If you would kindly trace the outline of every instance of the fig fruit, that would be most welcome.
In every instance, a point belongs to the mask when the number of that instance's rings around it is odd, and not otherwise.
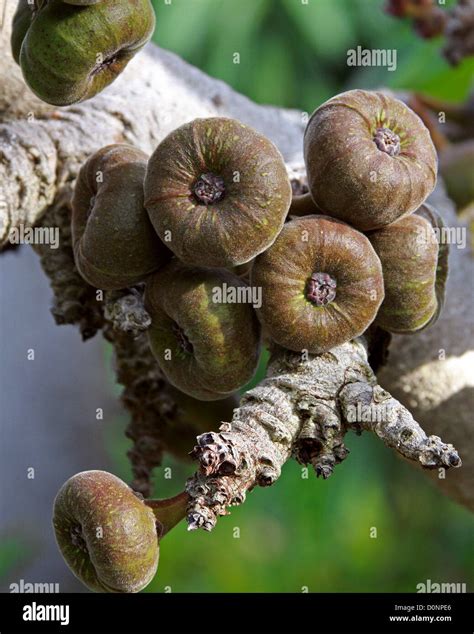
[[[73,476],[61,487],[54,502],[53,523],[57,543],[63,557],[74,575],[90,589],[96,592],[121,592],[134,593],[140,591],[149,583],[157,571],[159,551],[155,514],[123,481],[111,474],[101,471],[86,471]]]
[[[385,297],[376,319],[376,324],[391,333],[410,333],[418,331],[434,322],[442,305],[447,272],[447,255],[440,249],[437,237],[433,229],[434,211],[426,205],[420,211],[369,234],[369,238],[382,263],[385,288]],[[437,272],[439,264],[439,278],[437,282]]]
[[[241,302],[231,303],[226,299],[237,298],[250,289],[246,283],[225,269],[214,270],[187,266],[174,259],[146,281],[145,306],[152,319],[149,335],[151,349],[166,378],[181,391],[200,400],[215,400],[224,398],[241,387],[251,379],[257,367],[259,356],[260,328],[252,304]]]
[[[106,290],[114,290],[127,287],[142,281],[145,277],[155,271],[171,257],[169,250],[162,244],[153,229],[144,206],[143,184],[146,170],[147,156],[138,149],[125,145],[110,145],[100,150],[88,159],[81,169],[76,184],[73,198],[72,233],[76,266],[85,280],[95,287]]]
[[[352,90],[334,97],[319,107],[310,118],[304,137],[304,152],[310,193],[314,201],[323,213],[340,219],[363,231],[379,228],[413,212],[421,205],[434,188],[437,174],[437,155],[428,130],[418,116],[407,106],[399,100],[380,92],[370,92],[362,90]]]
[[[251,275],[251,285],[262,288],[262,304],[257,313],[268,335],[280,345],[291,350],[323,353],[362,334],[375,318],[384,296],[382,268],[380,261],[368,239],[354,228],[336,219],[319,215],[313,215],[295,219],[287,223],[272,247],[256,258]]]
[[[283,159],[277,148],[267,139],[256,131],[236,120],[225,118],[197,119],[178,128],[163,140],[150,158],[145,184],[145,205],[158,235],[183,262],[193,265],[216,267],[232,267],[247,262],[272,244],[282,227],[291,202],[291,187]]]
[[[28,0],[19,0],[12,22],[11,43],[12,56],[18,65],[20,62],[20,53],[22,44],[24,39],[33,19],[35,6],[28,2]]]
[[[59,106],[64,106],[83,101],[92,97],[114,81],[133,57],[150,40],[155,24],[155,16],[150,0],[110,0],[85,6],[77,6],[58,0],[49,0],[37,13],[26,33],[21,48],[20,63],[25,81],[36,95],[47,103]]]

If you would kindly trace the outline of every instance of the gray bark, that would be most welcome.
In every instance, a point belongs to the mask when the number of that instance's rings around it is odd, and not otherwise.
[[[255,104],[223,83],[209,77],[172,54],[151,45],[132,62],[120,78],[104,92],[88,102],[59,110],[40,104],[25,87],[9,53],[9,22],[15,3],[7,0],[5,19],[0,36],[0,80],[4,89],[0,106],[0,242],[6,243],[11,227],[36,224],[52,204],[68,194],[80,166],[89,155],[108,143],[128,142],[150,153],[164,136],[179,125],[194,118],[217,115],[237,118],[257,129],[276,143],[289,166],[302,165],[303,118],[301,113]],[[446,307],[436,326],[416,336],[396,337],[396,345],[392,345],[390,363],[380,374],[383,385],[414,413],[416,418],[435,436],[443,434],[444,442],[455,442],[465,465],[439,482],[448,495],[474,509],[474,439],[472,414],[472,293],[468,291],[472,281],[472,261],[467,251],[453,249]],[[366,361],[359,362],[357,352],[362,344],[346,344],[344,356],[349,368],[354,363],[366,373],[365,384],[375,385]],[[458,221],[440,189],[438,206],[448,225],[458,226]],[[288,421],[290,437],[294,440],[301,431],[302,417],[295,425],[288,410],[288,419],[281,413],[283,425]],[[443,457],[450,454],[442,442],[438,448],[439,466],[446,464]],[[286,458],[294,449],[293,445],[290,452],[287,447],[275,464]],[[446,360],[437,359],[440,346],[446,351]],[[335,441],[331,448],[335,462],[339,445]],[[258,476],[257,468],[249,480],[251,489]],[[318,391],[328,374],[310,389]],[[245,395],[243,403],[243,411],[252,395]],[[334,372],[335,361],[327,372]],[[272,368],[267,381],[272,382]],[[288,400],[294,404],[294,393]],[[239,418],[230,425],[238,424]]]

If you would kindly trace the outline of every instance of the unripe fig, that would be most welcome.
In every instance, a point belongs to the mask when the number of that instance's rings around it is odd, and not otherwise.
[[[469,140],[455,144],[450,145],[441,153],[440,160],[440,171],[446,186],[450,198],[455,202],[457,207],[461,210],[474,202],[474,139]]]
[[[56,497],[54,504],[53,524],[57,542],[62,555],[74,575],[90,589],[96,592],[138,592],[150,582],[157,570],[159,554],[158,537],[154,512],[123,482],[111,474],[101,471],[86,471],[73,476],[62,487]]]
[[[232,267],[247,262],[272,244],[282,227],[291,201],[291,187],[283,159],[277,148],[267,139],[256,131],[236,120],[225,118],[195,119],[175,130],[162,141],[150,159],[145,184],[145,204],[155,229],[162,239],[181,260],[188,264],[215,267]]]
[[[401,101],[380,92],[371,92],[360,90],[351,90],[332,98],[317,109],[310,118],[304,137],[304,151],[310,192],[315,202],[324,213],[340,219],[363,231],[379,228],[415,211],[424,201],[434,188],[437,174],[437,155],[429,133],[419,117]]]
[[[51,0],[39,10],[27,33],[21,49],[20,62],[25,80],[33,92],[40,98],[53,105],[65,106],[91,98],[115,80],[135,54],[148,42],[154,30],[155,18],[150,0],[110,0],[87,6],[75,6],[59,0]]]
[[[409,333],[418,331],[434,321],[442,304],[447,271],[446,264],[439,261],[440,252],[438,241],[429,218],[422,216],[423,208],[420,214],[418,212],[369,234],[369,238],[382,263],[385,288],[385,298],[377,315],[376,324],[388,331],[395,333]],[[438,290],[437,285],[437,271],[438,263],[440,264]]]
[[[296,219],[287,223],[272,247],[256,259],[251,276],[251,286],[262,288],[263,303],[257,313],[269,336],[280,345],[294,351],[307,351],[313,353],[323,353],[362,334],[374,319],[384,296],[382,269],[380,261],[367,238],[352,227],[338,220],[324,216],[314,215]]]
[[[144,206],[143,195],[143,183],[146,171],[147,155],[137,149],[126,145],[110,145],[100,150],[87,160],[80,170],[73,197],[72,232],[76,266],[81,274],[91,285],[104,290],[113,290],[127,287],[139,282],[156,270],[170,258],[170,252],[160,241],[153,229]]]
[[[249,288],[243,281],[228,271],[221,269],[216,270],[185,266],[176,259],[148,279],[146,287],[145,305],[152,319],[149,331],[150,346],[157,361],[168,380],[181,391],[200,400],[215,400],[224,398],[241,387],[251,379],[258,365],[260,335],[258,322],[252,304],[242,302]]]
[[[34,6],[29,3],[28,0],[19,0],[13,19],[11,37],[11,44],[12,56],[18,65],[20,62],[20,53],[22,44],[28,30],[32,22],[34,14],[33,10]]]

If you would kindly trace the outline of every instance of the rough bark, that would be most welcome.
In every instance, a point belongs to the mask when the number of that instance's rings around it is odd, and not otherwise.
[[[4,88],[0,108],[0,214],[0,241],[5,243],[12,227],[37,224],[49,208],[66,210],[70,189],[84,158],[108,143],[128,142],[149,153],[170,130],[196,117],[218,115],[235,117],[256,128],[275,142],[289,165],[301,165],[303,118],[300,112],[257,105],[174,56],[151,45],[134,60],[114,84],[91,101],[59,110],[40,104],[25,87],[9,53],[9,23],[15,2],[7,0],[5,20],[0,35],[0,79]],[[298,460],[312,463],[321,475],[327,475],[345,455],[342,437],[351,426],[341,413],[343,406],[339,390],[349,384],[360,383],[373,389],[371,394],[364,389],[364,398],[380,395],[361,340],[344,345],[338,352],[307,360],[303,367],[280,352],[273,358],[266,381],[245,396],[231,424],[215,436],[202,437],[196,453],[202,464],[202,473],[187,485],[196,501],[190,513],[191,525],[211,525],[226,503],[237,503],[253,484],[270,484],[278,474],[282,463],[293,453]],[[455,439],[466,466],[457,470],[455,478],[448,476],[442,484],[450,495],[473,508],[474,443],[470,413],[473,379],[467,365],[470,353],[472,310],[465,308],[473,267],[468,254],[454,252],[445,310],[436,327],[413,337],[399,337],[384,375],[384,385],[416,413],[434,435],[445,429],[447,442]],[[407,411],[394,401],[398,424],[396,435],[384,434],[388,444],[401,441],[402,453],[430,466],[456,463],[452,448],[439,441],[428,440]],[[239,430],[244,428],[260,444],[257,458]],[[433,351],[440,340],[448,354],[448,361],[438,361]],[[442,211],[448,210],[447,224],[457,224],[444,198]],[[355,378],[349,381],[338,373],[342,368]],[[238,478],[226,472],[246,467]],[[233,459],[220,464],[220,451]],[[324,372],[313,373],[316,365],[325,363]],[[456,427],[448,428],[452,414],[456,416]],[[202,496],[212,498],[212,504],[202,505]],[[242,457],[249,457],[249,464],[243,466]],[[281,400],[269,402],[277,392]],[[237,449],[232,434],[239,436]],[[413,434],[407,437],[404,428],[409,428]],[[77,324],[77,314],[71,318]]]
[[[337,347],[325,354],[306,357],[275,347],[265,380],[242,397],[240,407],[235,410],[232,422],[222,425],[219,432],[202,434],[193,453],[200,463],[200,471],[188,481],[186,489],[191,498],[188,515],[189,529],[202,528],[209,531],[213,528],[219,515],[227,515],[227,507],[242,504],[247,492],[257,486],[270,486],[279,476],[284,463],[291,455],[303,465],[312,465],[318,477],[329,478],[336,465],[344,460],[349,452],[344,443],[344,436],[351,429],[359,433],[365,430],[375,432],[386,445],[427,469],[456,467],[460,465],[460,458],[453,446],[442,442],[438,436],[428,437],[405,407],[379,386],[369,364],[365,339],[358,339]]]

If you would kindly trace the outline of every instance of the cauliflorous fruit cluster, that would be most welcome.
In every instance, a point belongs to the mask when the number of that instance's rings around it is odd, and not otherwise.
[[[248,383],[258,364],[261,323],[266,338],[290,350],[321,354],[364,333],[373,322],[390,332],[412,333],[434,321],[442,303],[447,259],[437,240],[438,216],[423,203],[436,183],[437,157],[430,136],[420,119],[403,103],[384,94],[353,90],[331,99],[314,112],[305,132],[304,151],[311,201],[308,212],[293,218],[291,187],[283,159],[273,143],[241,122],[226,118],[197,119],[173,131],[159,145],[149,160],[142,152],[123,145],[105,147],[88,160],[79,173],[73,203],[73,240],[77,267],[87,281],[101,289],[117,289],[139,282],[146,282],[146,306],[152,319],[149,335],[151,349],[168,380],[188,395],[203,400],[220,400]],[[249,269],[239,277],[241,264]]]
[[[197,119],[176,129],[161,142],[150,158],[128,145],[107,146],[88,159],[80,170],[73,199],[72,232],[76,266],[86,281],[100,289],[115,290],[139,283],[145,283],[145,305],[152,319],[148,333],[151,350],[169,382],[188,396],[203,401],[223,401],[251,380],[259,361],[261,328],[267,340],[294,351],[322,354],[364,333],[372,323],[392,333],[414,333],[434,322],[441,309],[447,273],[447,251],[437,238],[442,220],[425,201],[436,183],[437,157],[428,132],[419,118],[404,103],[382,93],[353,90],[332,98],[313,113],[305,133],[304,150],[310,201],[297,210],[284,160],[275,146],[258,132],[240,122],[227,118]],[[156,568],[158,543],[146,504],[114,481],[81,474],[64,486],[56,500],[55,523],[58,543],[70,567],[94,590],[132,591],[144,587]],[[138,551],[135,568],[115,550],[113,534],[120,534],[120,524],[110,531],[111,541],[97,542],[88,525],[108,524],[106,505],[112,500],[111,486],[121,490],[118,500],[140,516],[136,538],[130,533],[130,552]]]

